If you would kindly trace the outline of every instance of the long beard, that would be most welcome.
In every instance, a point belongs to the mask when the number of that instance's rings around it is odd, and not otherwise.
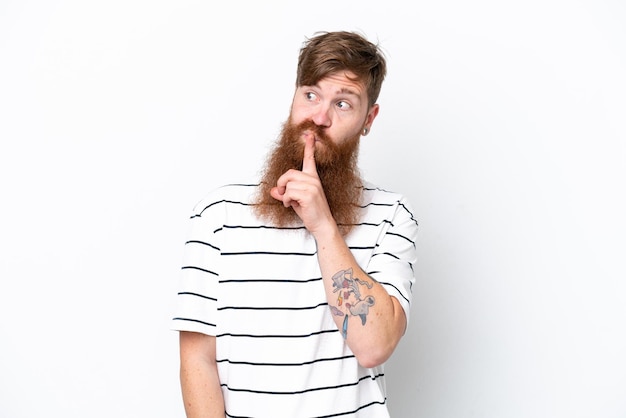
[[[358,155],[359,135],[336,144],[317,126],[310,120],[294,126],[288,120],[284,125],[276,145],[268,156],[263,172],[258,194],[256,197],[254,210],[259,217],[278,227],[299,226],[302,222],[291,207],[284,207],[283,203],[271,197],[270,191],[277,183],[280,176],[290,169],[302,170],[304,151],[303,131],[309,130],[314,133],[318,140],[315,149],[316,168],[331,212],[342,234],[346,235],[358,221],[358,213],[361,201],[363,184],[357,167]]]

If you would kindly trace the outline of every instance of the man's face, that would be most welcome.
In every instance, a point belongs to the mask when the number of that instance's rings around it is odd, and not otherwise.
[[[378,112],[378,105],[369,106],[366,89],[361,83],[354,80],[354,74],[347,72],[340,72],[329,75],[313,86],[301,86],[296,89],[291,108],[290,121],[293,125],[298,125],[303,122],[309,120],[319,127],[323,134],[334,143],[339,145],[346,141],[359,137],[365,128],[369,129]],[[316,145],[316,153],[323,153],[324,147],[324,141],[317,140]]]

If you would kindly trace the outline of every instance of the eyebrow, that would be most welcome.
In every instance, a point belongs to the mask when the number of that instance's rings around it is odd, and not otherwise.
[[[338,94],[344,94],[356,96],[360,96],[360,94],[354,90],[346,87],[342,87],[338,92]]]
[[[352,96],[359,100],[360,100],[360,96],[359,92],[351,88],[347,87],[342,87],[338,90],[334,92],[336,93],[333,94],[339,95],[344,94],[342,95],[347,95]],[[316,85],[305,86],[307,85],[298,86],[300,87],[304,87],[315,88],[322,91],[322,87],[318,84],[314,84]]]

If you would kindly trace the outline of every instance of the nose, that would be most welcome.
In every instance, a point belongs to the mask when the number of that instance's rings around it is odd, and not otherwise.
[[[330,106],[326,104],[319,104],[313,113],[311,118],[316,125],[324,127],[330,127],[332,123],[330,112]]]

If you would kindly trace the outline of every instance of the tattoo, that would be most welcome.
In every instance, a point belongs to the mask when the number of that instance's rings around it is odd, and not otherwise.
[[[375,300],[373,296],[365,296],[367,297],[363,300],[358,301],[355,305],[346,304],[351,315],[357,316],[361,317],[362,325],[365,325],[366,321],[367,314],[369,313],[369,308],[375,304]]]
[[[345,315],[341,310],[336,307],[331,305],[330,307],[331,309],[332,314],[336,316],[343,316]]]
[[[371,295],[361,296],[361,287],[365,287],[370,290],[373,286],[373,283],[362,280],[353,276],[353,270],[350,268],[346,270],[340,270],[332,277],[333,285],[333,293],[338,293],[337,302],[337,306],[330,305],[332,314],[336,316],[344,316],[343,325],[341,330],[344,340],[347,336],[348,320],[349,316],[359,316],[361,320],[361,324],[365,326],[370,307],[374,306],[375,302],[375,298]],[[343,306],[344,312],[339,308]]]

